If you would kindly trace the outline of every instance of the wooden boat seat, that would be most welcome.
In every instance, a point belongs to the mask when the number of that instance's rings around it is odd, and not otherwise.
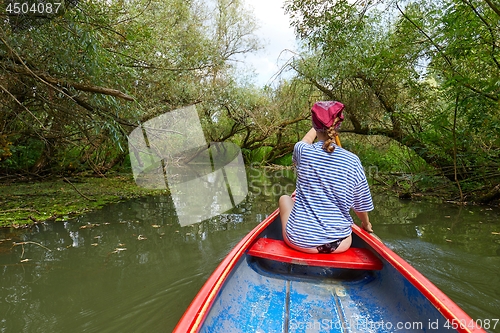
[[[326,267],[354,269],[371,270],[381,270],[383,266],[382,261],[372,252],[368,249],[364,248],[350,248],[345,252],[333,254],[313,254],[301,252],[290,248],[284,241],[267,238],[258,238],[247,251],[249,255],[256,257],[274,260],[293,264]]]

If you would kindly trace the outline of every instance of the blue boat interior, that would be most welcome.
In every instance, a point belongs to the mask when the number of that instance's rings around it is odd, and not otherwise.
[[[430,303],[428,299],[391,265],[382,259],[385,268],[378,271],[304,266],[255,257],[245,254],[236,265],[217,296],[208,314],[200,331],[210,333],[216,332],[241,333],[257,332],[261,333],[286,332],[432,332],[448,331],[443,325],[446,321],[440,312]],[[281,229],[278,217],[260,236],[280,239]],[[353,236],[353,246],[359,247],[367,246],[361,239]]]

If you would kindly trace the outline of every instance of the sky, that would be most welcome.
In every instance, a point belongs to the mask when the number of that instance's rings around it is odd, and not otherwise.
[[[280,53],[285,49],[296,50],[295,37],[293,29],[289,24],[289,17],[284,13],[283,4],[283,0],[246,0],[246,6],[252,10],[257,21],[259,28],[255,33],[258,37],[263,47],[264,48],[254,54],[246,55],[243,61],[247,67],[252,67],[257,75],[255,82],[256,86],[272,85],[273,77],[279,72],[280,68],[293,54],[289,52]]]

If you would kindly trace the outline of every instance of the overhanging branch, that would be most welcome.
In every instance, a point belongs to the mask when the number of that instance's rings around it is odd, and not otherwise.
[[[69,89],[70,88],[80,91],[90,92],[95,93],[117,97],[129,101],[134,101],[134,98],[118,90],[94,85],[89,85],[77,83],[62,79],[56,78],[48,74],[32,70],[23,66],[16,65],[12,64],[9,64],[4,67],[7,71],[18,74],[32,77],[39,80],[41,79],[43,83],[47,83],[51,85]]]

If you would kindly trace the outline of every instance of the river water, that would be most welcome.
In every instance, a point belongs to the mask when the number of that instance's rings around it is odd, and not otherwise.
[[[170,332],[201,286],[218,264],[239,240],[275,209],[279,195],[293,188],[293,177],[285,172],[259,172],[250,176],[250,193],[245,201],[229,212],[192,226],[180,227],[171,198],[167,195],[142,198],[109,206],[76,219],[36,226],[28,230],[0,230],[0,332]],[[500,322],[493,328],[500,315],[500,210],[482,207],[459,207],[451,205],[399,200],[392,196],[374,193],[375,211],[370,214],[375,233],[391,248],[431,280],[474,318],[491,322],[489,332],[500,332]]]

